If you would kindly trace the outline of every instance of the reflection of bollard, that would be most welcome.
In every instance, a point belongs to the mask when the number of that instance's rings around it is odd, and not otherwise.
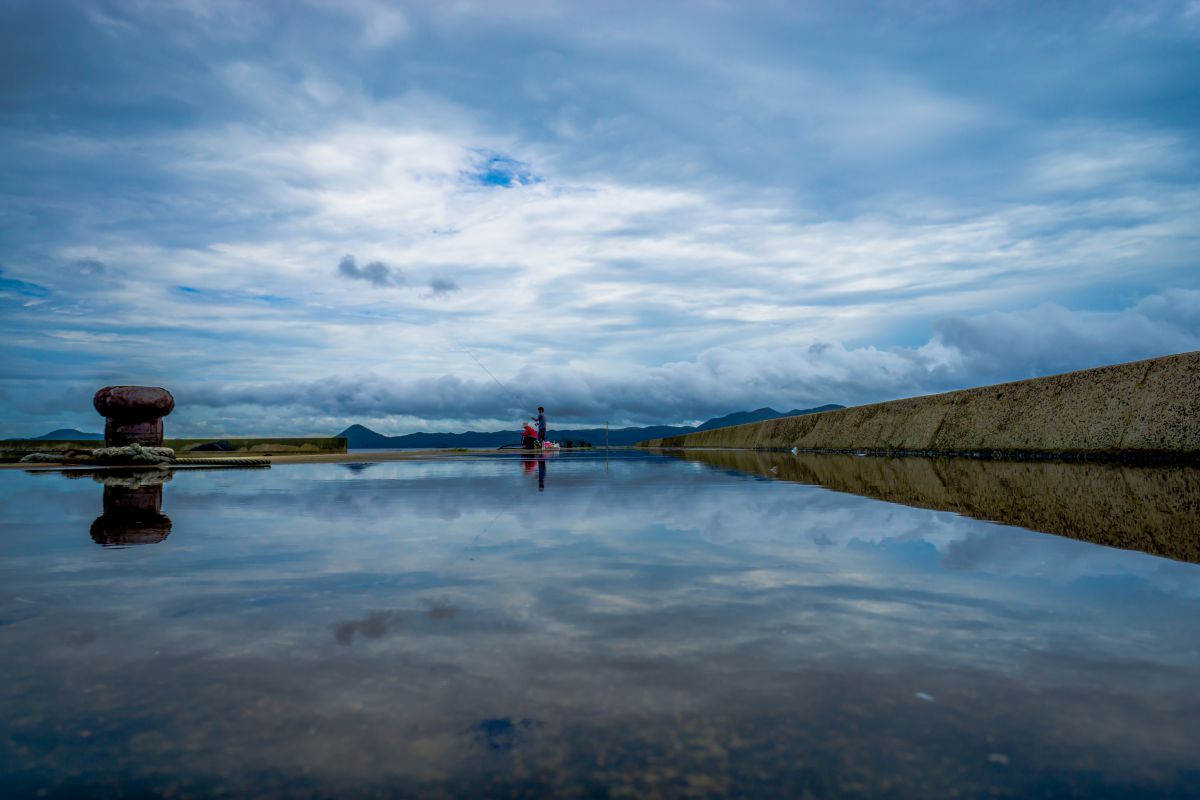
[[[163,442],[163,427],[162,418],[174,409],[174,399],[167,390],[157,387],[133,386],[114,386],[103,388],[96,392],[93,401],[94,406],[99,413],[106,417],[105,434],[105,447],[127,446],[135,443],[145,446],[161,447]]]
[[[93,540],[103,546],[115,547],[158,543],[167,538],[173,526],[170,518],[161,513],[164,480],[169,480],[169,473],[157,471],[151,473],[135,473],[128,476],[95,478],[104,483],[103,498],[103,514],[92,523],[90,532]]]

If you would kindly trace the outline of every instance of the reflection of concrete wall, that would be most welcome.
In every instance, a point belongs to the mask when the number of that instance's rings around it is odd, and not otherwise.
[[[792,448],[823,450],[863,450],[897,452],[985,452],[1001,454],[1048,453],[1082,456],[1164,456],[1200,461],[1200,351],[1179,355],[1035,379],[711,430],[645,442],[648,446],[683,447]]]
[[[686,459],[918,507],[942,510],[1113,547],[1134,550],[1200,564],[1200,469],[1192,467],[1134,467],[1117,464],[989,461],[971,459],[862,457],[837,454],[787,454],[740,451],[686,451],[678,454]]]

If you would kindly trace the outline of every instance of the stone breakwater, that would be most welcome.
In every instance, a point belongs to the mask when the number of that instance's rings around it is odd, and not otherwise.
[[[792,449],[815,452],[857,452],[898,455],[960,455],[1001,458],[1064,458],[1071,459],[1200,461],[1200,351],[1046,377],[716,429],[643,442],[640,446],[672,448]]]

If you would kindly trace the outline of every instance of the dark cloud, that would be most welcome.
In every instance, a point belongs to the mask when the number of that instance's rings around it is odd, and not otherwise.
[[[432,291],[434,295],[444,295],[461,290],[460,287],[453,279],[441,277],[435,277],[429,281],[429,287]]]
[[[69,295],[73,294],[82,296],[87,294],[120,288],[126,285],[122,271],[97,258],[86,257],[67,263],[57,270],[58,276],[63,282],[57,288]]]
[[[338,264],[338,274],[351,279],[366,281],[377,287],[392,287],[404,285],[405,279],[402,272],[397,268],[390,267],[381,261],[370,262],[362,267],[358,266],[353,255],[345,255]]]
[[[84,258],[75,262],[75,266],[80,276],[87,277],[95,277],[104,276],[108,270],[107,266],[104,262],[94,258]]]

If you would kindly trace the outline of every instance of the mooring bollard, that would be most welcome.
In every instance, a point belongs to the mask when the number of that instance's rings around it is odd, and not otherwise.
[[[163,417],[171,413],[174,407],[174,397],[164,388],[141,386],[113,386],[103,388],[96,392],[93,403],[97,411],[106,418],[105,433],[105,447],[124,447],[135,443],[149,447],[161,447],[163,442]]]

